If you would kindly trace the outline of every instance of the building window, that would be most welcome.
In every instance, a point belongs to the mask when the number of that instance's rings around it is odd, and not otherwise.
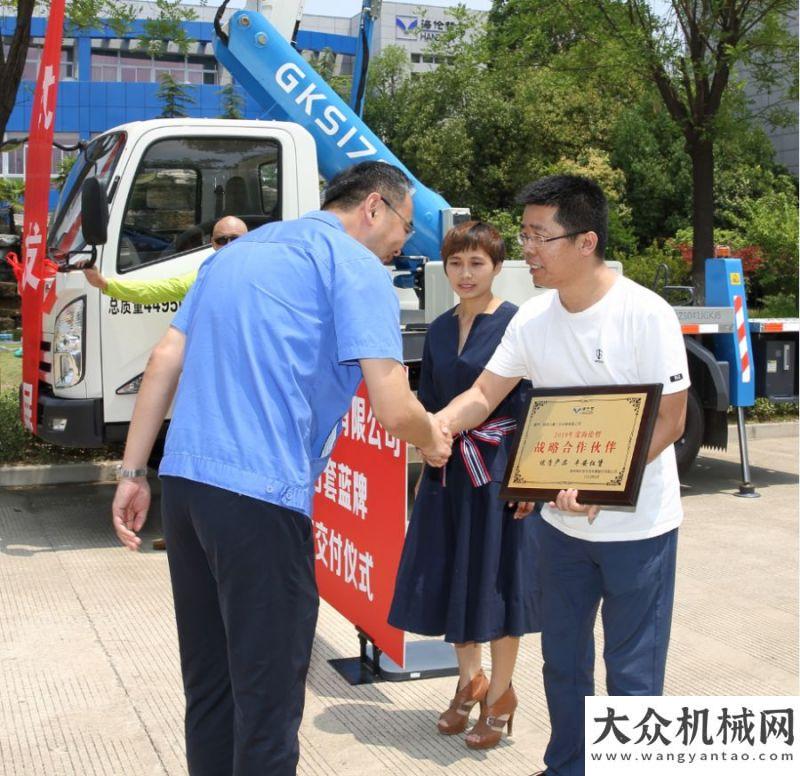
[[[92,81],[136,83],[148,83],[159,82],[163,74],[168,74],[179,83],[199,85],[217,85],[217,67],[213,57],[201,56],[163,55],[157,58],[131,51],[92,50]]]
[[[25,152],[25,144],[22,144],[2,153],[2,172],[3,176],[16,177],[20,177],[24,175]],[[7,133],[4,140],[11,140],[25,137],[25,133]]]
[[[154,69],[155,81],[160,81],[163,74],[169,74],[176,82],[183,83],[187,83],[186,65],[184,57],[172,57],[164,56],[158,59],[154,59]]]
[[[3,176],[14,177],[24,177],[26,166],[27,144],[20,144],[19,146],[3,152],[0,167]],[[59,171],[59,166],[65,158],[74,155],[75,151],[64,151],[53,146],[51,164],[51,177],[55,177]],[[71,133],[55,133],[53,140],[63,145],[74,145],[79,141],[79,135]],[[26,137],[27,133],[7,133],[6,140]]]
[[[115,81],[119,81],[118,62],[118,53],[113,53],[109,54],[92,52],[91,61],[91,79],[98,82]]]
[[[39,46],[31,44],[28,49],[26,56],[26,61],[23,71],[22,80],[35,81],[37,77],[38,65],[41,58],[42,50]]]
[[[435,65],[444,63],[451,64],[454,62],[454,57],[449,55],[437,57],[431,54],[411,53],[411,62],[414,64],[422,64]]]
[[[73,45],[67,48],[62,48],[61,55],[61,71],[60,78],[63,80],[73,80],[76,78],[75,55],[75,49]]]
[[[28,48],[26,55],[26,61],[23,71],[22,80],[36,81],[38,74],[38,68],[43,52],[43,40],[38,38],[33,40]],[[61,51],[60,72],[59,79],[64,80],[75,79],[75,54],[73,44],[68,46],[64,46]],[[7,57],[8,44],[5,38],[2,45]]]
[[[192,84],[217,85],[217,70],[215,60],[211,57],[189,56],[186,62],[187,82]]]
[[[116,52],[119,59],[119,77],[116,77],[112,80],[128,83],[148,83],[153,80],[152,65],[151,57],[144,55],[139,56],[126,52]]]

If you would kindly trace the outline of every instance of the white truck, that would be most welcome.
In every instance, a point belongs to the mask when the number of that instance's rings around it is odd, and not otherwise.
[[[81,188],[86,179],[96,177],[108,201],[107,240],[97,248],[96,266],[109,278],[145,280],[174,276],[197,268],[211,252],[210,233],[214,223],[223,215],[236,214],[252,229],[271,221],[296,218],[320,205],[316,150],[312,136],[296,123],[276,122],[178,119],[141,122],[120,126],[94,139],[79,157],[65,185],[49,237],[50,255],[57,260],[86,247],[81,221]],[[40,367],[39,434],[50,441],[72,446],[97,446],[124,439],[148,355],[165,331],[179,304],[138,305],[109,298],[88,285],[82,272],[66,272],[46,281],[58,284],[54,311],[43,316],[42,361]],[[265,259],[264,274],[269,277],[269,262]]]

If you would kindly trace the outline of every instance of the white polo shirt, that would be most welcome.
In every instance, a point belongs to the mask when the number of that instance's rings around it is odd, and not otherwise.
[[[686,352],[678,319],[673,309],[658,295],[626,278],[620,276],[605,295],[591,307],[578,313],[570,313],[562,306],[557,291],[548,291],[524,303],[510,323],[502,341],[485,368],[498,376],[527,378],[538,388],[622,384],[663,383],[663,395],[685,390],[690,384]],[[678,526],[683,516],[674,446],[670,445],[656,459],[646,466],[637,505],[633,508],[602,509],[592,525],[586,517],[543,506],[542,516],[549,523],[570,536],[591,541],[621,541],[643,539],[662,534]]]

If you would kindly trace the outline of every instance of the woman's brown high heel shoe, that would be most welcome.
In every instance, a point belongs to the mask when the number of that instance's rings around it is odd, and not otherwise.
[[[466,740],[467,746],[472,749],[489,749],[495,747],[501,739],[503,729],[507,723],[508,736],[512,734],[514,714],[517,706],[517,698],[511,685],[505,693],[491,706],[483,702],[481,706],[481,712],[479,720],[468,734]]]
[[[445,735],[453,735],[462,733],[467,727],[471,710],[476,703],[483,703],[488,691],[489,682],[482,670],[479,671],[464,688],[458,689],[447,710],[440,715],[437,725],[439,732]]]

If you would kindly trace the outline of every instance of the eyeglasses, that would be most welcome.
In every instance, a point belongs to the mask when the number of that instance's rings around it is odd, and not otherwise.
[[[220,235],[212,239],[212,244],[223,246],[237,239],[241,235]]]
[[[520,233],[517,236],[517,242],[523,246],[533,246],[540,247],[549,242],[576,236],[585,232],[585,230],[580,230],[552,237],[544,237],[540,235],[531,235]]]
[[[407,239],[409,239],[415,234],[415,228],[412,221],[407,221],[385,197],[381,196],[381,201],[402,221],[405,231]]]

